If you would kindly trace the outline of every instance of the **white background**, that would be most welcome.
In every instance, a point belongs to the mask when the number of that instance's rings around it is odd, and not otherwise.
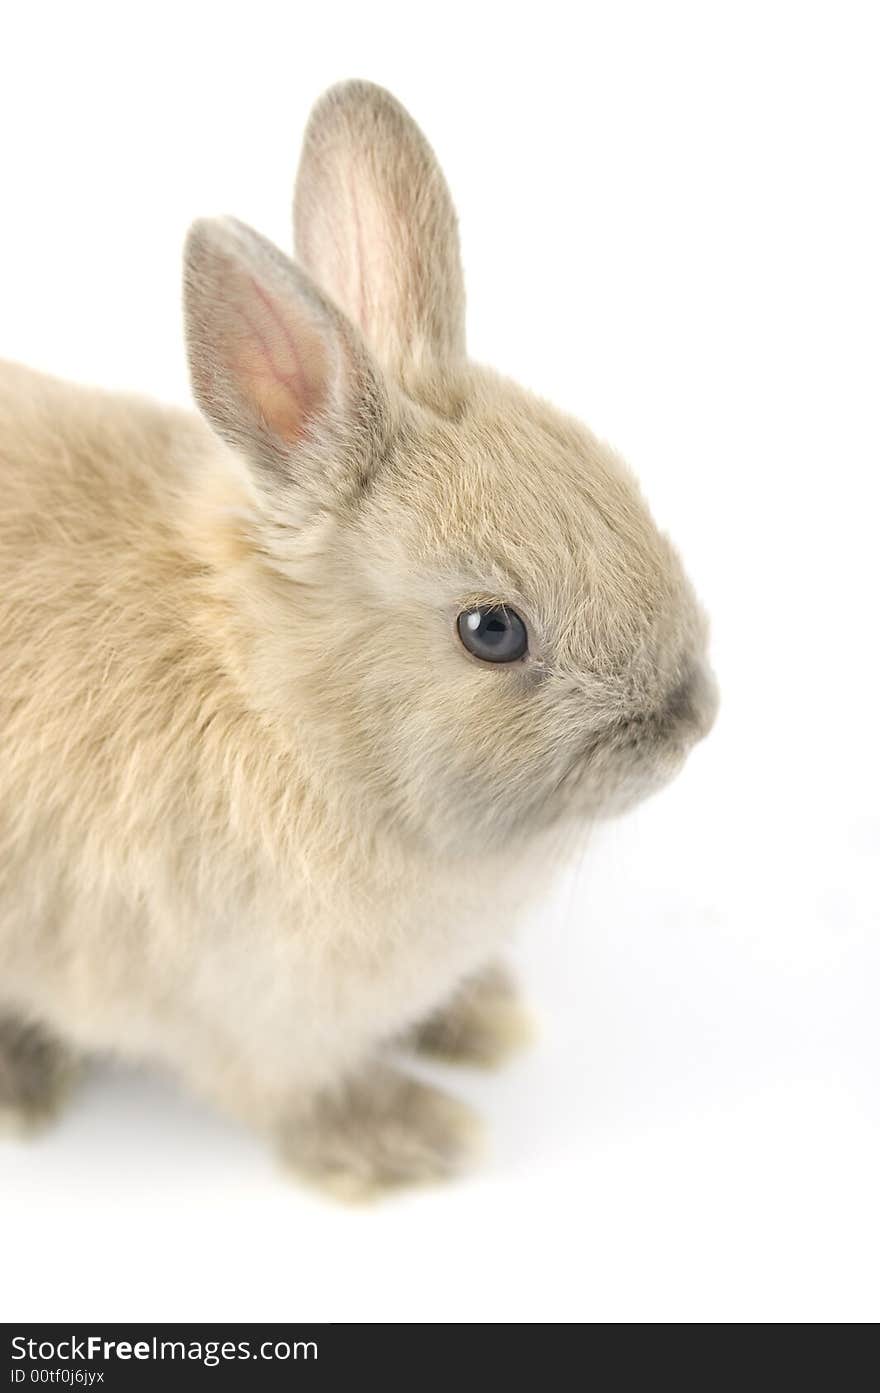
[[[717,728],[674,787],[625,821],[607,826],[522,938],[521,974],[542,1023],[539,1044],[504,1074],[452,1080],[488,1119],[493,1148],[471,1179],[360,1211],[341,1210],[286,1184],[261,1144],[155,1077],[99,1069],[55,1131],[26,1147],[0,1144],[0,1314],[7,1319],[655,1320],[862,1320],[878,1318],[878,934],[877,557],[880,286],[878,43],[870,4],[554,4],[215,4],[18,6],[6,12],[0,62],[0,353],[76,379],[188,400],[179,311],[180,240],[193,216],[231,211],[289,246],[288,203],[298,142],[310,103],[333,80],[362,75],[391,87],[422,123],[442,159],[461,213],[473,352],[578,413],[628,455],[710,608],[723,705]]]

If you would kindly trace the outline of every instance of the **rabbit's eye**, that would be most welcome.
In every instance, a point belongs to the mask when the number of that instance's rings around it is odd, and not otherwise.
[[[485,661],[495,663],[508,663],[520,659],[527,653],[528,637],[525,623],[513,609],[502,606],[466,609],[460,613],[457,620],[458,633],[464,646],[475,656]]]

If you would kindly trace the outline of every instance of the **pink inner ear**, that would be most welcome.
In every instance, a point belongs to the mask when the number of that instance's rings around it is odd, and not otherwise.
[[[236,377],[246,397],[264,424],[271,432],[290,444],[300,440],[325,403],[327,393],[328,363],[327,347],[304,307],[287,301],[283,307],[251,276],[239,303],[241,322],[236,354]]]

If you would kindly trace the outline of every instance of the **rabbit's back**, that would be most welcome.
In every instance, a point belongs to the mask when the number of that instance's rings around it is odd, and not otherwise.
[[[201,428],[184,415],[139,401],[70,386],[6,364],[0,370],[0,905],[0,962],[15,936],[53,930],[49,901],[88,896],[96,904],[111,881],[130,875],[132,860],[153,855],[160,840],[174,836],[183,817],[184,791],[194,788],[195,731],[228,696],[208,646],[196,638],[200,568],[174,527],[174,473],[182,437]],[[28,896],[45,902],[26,909]]]
[[[15,364],[0,363],[0,572],[6,625],[0,638],[4,645],[39,613],[47,623],[63,612],[66,624],[75,624],[100,598],[109,603],[120,591],[130,592],[133,576],[146,588],[161,589],[169,578],[166,567],[176,543],[169,500],[174,490],[180,439],[188,432],[205,435],[193,417],[135,398],[74,386]]]

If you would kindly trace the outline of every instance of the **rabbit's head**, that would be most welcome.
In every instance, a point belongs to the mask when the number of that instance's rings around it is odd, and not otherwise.
[[[242,586],[252,585],[253,697],[295,730],[295,738],[355,794],[362,819],[387,818],[430,846],[497,844],[566,820],[619,811],[665,782],[712,723],[716,696],[705,658],[706,626],[674,549],[659,533],[626,466],[585,428],[465,357],[464,298],[454,210],[434,156],[412,120],[387,92],[352,82],[330,91],[317,106],[307,132],[295,203],[297,265],[245,226],[228,221],[197,223],[187,247],[186,291],[189,350],[195,393],[205,414],[248,477],[248,517],[238,521],[252,551]]]

